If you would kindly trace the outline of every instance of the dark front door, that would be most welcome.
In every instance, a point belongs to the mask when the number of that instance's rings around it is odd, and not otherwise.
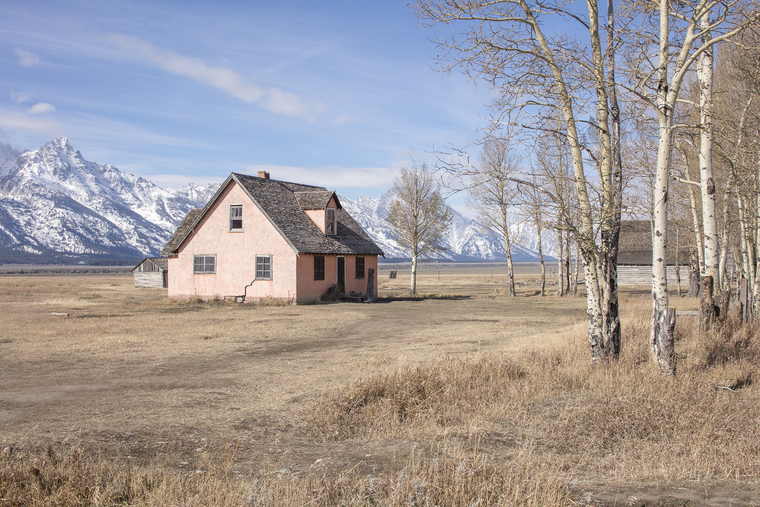
[[[337,257],[337,282],[339,291],[342,293],[345,291],[345,257]]]

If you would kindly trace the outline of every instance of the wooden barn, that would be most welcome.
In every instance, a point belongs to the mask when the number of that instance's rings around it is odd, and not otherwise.
[[[618,285],[652,285],[652,240],[651,223],[647,220],[631,220],[621,222],[618,262]],[[667,275],[669,285],[677,282],[676,268],[677,264],[682,284],[688,284],[689,278],[689,270],[690,250],[694,242],[694,234],[690,229],[672,223],[668,224],[668,244]]]
[[[146,258],[137,265],[132,270],[134,278],[134,286],[145,288],[168,288],[168,261],[166,257],[154,257],[152,258]]]

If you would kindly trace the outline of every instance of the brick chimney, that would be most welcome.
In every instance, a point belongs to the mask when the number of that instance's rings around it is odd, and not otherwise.
[[[270,173],[265,171],[258,171],[258,177],[264,179],[270,179]]]

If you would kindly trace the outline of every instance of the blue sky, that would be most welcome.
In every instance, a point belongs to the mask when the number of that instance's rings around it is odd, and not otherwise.
[[[413,157],[426,158],[428,152],[449,142],[461,147],[475,138],[490,94],[487,85],[476,86],[458,74],[446,75],[432,70],[436,48],[403,0],[365,1],[265,1],[231,2],[122,0],[49,2],[33,1],[0,3],[0,142],[18,149],[36,149],[55,136],[66,136],[87,160],[113,165],[166,187],[220,181],[233,171],[247,173],[268,169],[273,178],[323,185],[347,197],[378,196],[389,188],[399,168]]]

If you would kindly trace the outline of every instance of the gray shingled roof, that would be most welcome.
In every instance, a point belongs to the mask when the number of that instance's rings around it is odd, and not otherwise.
[[[221,194],[225,187],[234,181],[241,187],[291,246],[296,253],[351,255],[384,255],[382,251],[350,215],[340,207],[337,211],[337,234],[333,236],[325,235],[317,225],[310,219],[303,209],[323,209],[333,193],[322,187],[292,183],[232,173],[208,204],[201,210],[192,210],[179,227],[162,251],[162,256],[175,253],[192,228],[210,208],[213,203]],[[324,206],[303,208],[299,202],[300,198],[310,206],[323,202]],[[193,211],[201,211],[188,225],[190,215]],[[297,197],[297,193],[304,193],[301,198]]]
[[[182,242],[192,229],[192,228],[199,219],[205,208],[196,208],[190,210],[182,221],[160,253],[161,256],[167,256],[176,251]]]

